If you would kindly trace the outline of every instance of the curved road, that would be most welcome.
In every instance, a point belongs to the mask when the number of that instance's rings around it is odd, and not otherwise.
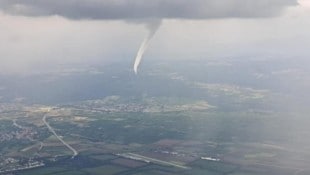
[[[77,151],[71,146],[67,143],[58,135],[57,134],[54,129],[50,126],[48,122],[46,121],[47,115],[45,114],[42,119],[44,123],[48,128],[51,133],[53,133],[54,136],[60,141],[69,149],[73,152],[72,158],[73,158],[78,155],[78,151]]]

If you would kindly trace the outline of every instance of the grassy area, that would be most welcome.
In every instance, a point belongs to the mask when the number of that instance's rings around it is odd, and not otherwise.
[[[111,165],[106,165],[102,166],[93,168],[91,168],[84,169],[82,170],[93,175],[103,175],[101,174],[108,175],[112,175],[126,170],[125,168],[117,166]]]
[[[20,175],[51,175],[64,172],[67,171],[65,168],[59,167],[44,167],[35,169],[31,170],[28,170],[21,173],[17,173]]]
[[[198,160],[191,164],[191,168],[192,167],[199,170],[199,169],[203,171],[208,171],[220,174],[228,174],[233,172],[237,170],[238,168],[238,166],[230,164],[219,162],[203,160]]]
[[[116,156],[110,155],[93,155],[95,156],[90,156],[90,158],[91,158],[102,161],[106,161],[111,160],[117,158]]]
[[[87,175],[87,173],[80,171],[68,171],[64,172],[57,173],[54,175]]]

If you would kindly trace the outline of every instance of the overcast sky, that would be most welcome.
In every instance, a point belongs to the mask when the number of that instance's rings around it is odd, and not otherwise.
[[[310,56],[308,47],[310,43],[310,0],[259,0],[227,0],[223,1],[213,0],[153,0],[149,1],[139,0],[68,0],[64,1],[50,0],[41,1],[25,0],[0,0],[0,73],[17,73],[27,71],[38,65],[50,65],[78,63],[90,63],[103,62],[111,60],[134,60],[136,52],[147,31],[146,25],[150,24],[155,20],[163,20],[161,27],[153,39],[144,59],[191,59],[230,56],[263,54],[278,54]]]

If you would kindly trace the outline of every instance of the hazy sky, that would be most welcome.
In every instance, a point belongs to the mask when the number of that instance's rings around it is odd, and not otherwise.
[[[133,60],[137,50],[147,31],[145,26],[155,19],[163,19],[163,23],[153,40],[146,54],[144,59],[200,59],[223,56],[284,54],[294,56],[310,56],[308,47],[310,43],[310,0],[299,0],[299,6],[296,0],[227,0],[223,1],[213,0],[153,0],[149,1],[139,0],[68,0],[64,1],[48,0],[43,1],[23,0],[0,0],[0,67],[1,73],[13,73],[27,71],[38,65],[53,66],[58,64],[87,63],[103,62],[116,59]]]

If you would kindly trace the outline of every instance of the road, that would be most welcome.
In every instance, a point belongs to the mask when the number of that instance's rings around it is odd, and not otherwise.
[[[117,154],[120,156],[132,159],[141,160],[148,162],[153,162],[153,163],[167,166],[171,166],[183,169],[190,169],[189,167],[181,165],[174,163],[161,160],[157,159],[144,156],[132,153],[124,153],[122,154]]]
[[[20,129],[24,129],[26,128],[18,124],[17,123],[15,118],[13,121],[13,126],[14,126]]]
[[[53,133],[54,136],[60,141],[69,149],[73,152],[72,158],[73,158],[78,155],[78,151],[76,150],[71,146],[67,143],[58,135],[57,134],[54,129],[50,126],[48,122],[46,121],[47,115],[45,114],[42,119],[44,123],[48,128],[51,133]]]

